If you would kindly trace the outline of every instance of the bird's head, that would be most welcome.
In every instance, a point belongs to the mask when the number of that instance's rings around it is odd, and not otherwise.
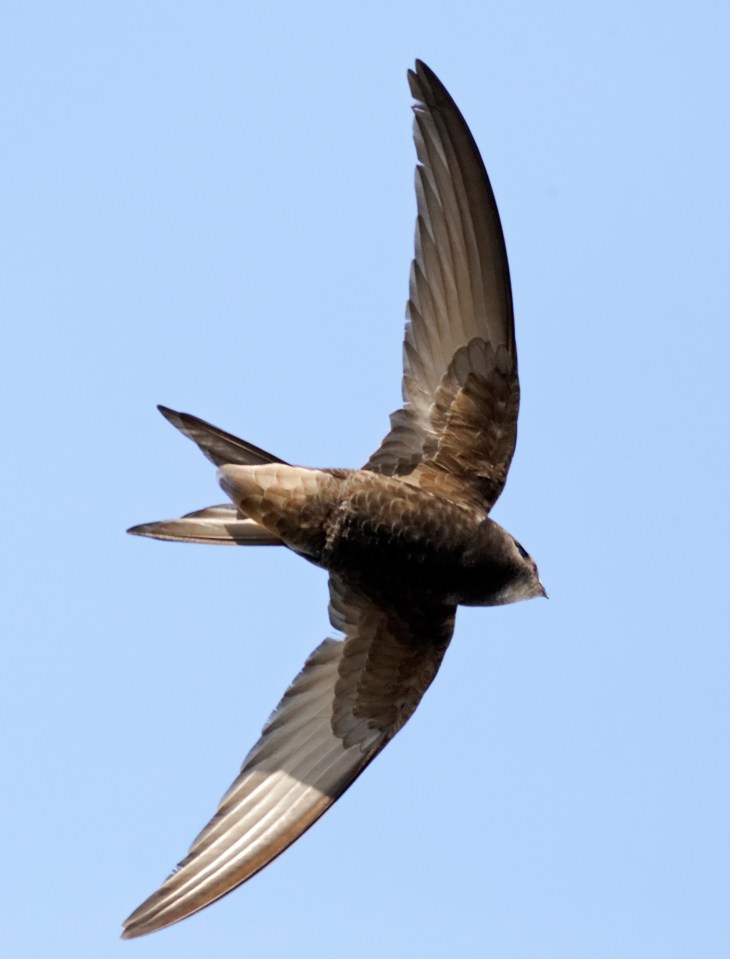
[[[520,543],[510,534],[506,534],[511,542],[511,548],[512,558],[517,571],[515,579],[507,585],[506,592],[510,596],[502,601],[506,603],[538,597],[548,598],[548,594],[540,579],[536,563]]]
[[[540,579],[535,561],[514,537],[488,517],[481,525],[473,547],[464,553],[464,563],[468,581],[467,596],[459,601],[465,605],[503,605],[537,597],[547,597],[547,593]]]

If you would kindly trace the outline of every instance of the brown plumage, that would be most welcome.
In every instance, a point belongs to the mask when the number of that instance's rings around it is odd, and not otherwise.
[[[129,532],[158,539],[236,545],[284,545],[329,572],[330,622],[344,633],[344,641],[326,640],[313,652],[269,720],[215,814],[176,871],[126,920],[124,937],[139,936],[178,921],[240,885],[297,839],[345,790],[410,717],[437,672],[452,635],[457,605],[496,605],[545,594],[534,563],[518,543],[487,515],[503,489],[515,445],[519,390],[509,270],[498,212],[488,177],[470,131],[447,91],[429,68],[418,60],[409,80],[415,104],[417,223],[404,348],[403,407],[391,416],[391,431],[361,470],[315,469],[293,466],[190,415],[159,408],[219,469],[219,480],[232,503],[200,510],[181,518],[135,527]]]

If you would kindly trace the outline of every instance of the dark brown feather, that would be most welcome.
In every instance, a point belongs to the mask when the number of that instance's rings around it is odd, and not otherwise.
[[[387,475],[409,476],[416,469],[414,481],[428,488],[462,489],[462,499],[491,508],[501,492],[514,451],[519,395],[511,288],[506,250],[496,202],[479,151],[457,106],[433,72],[419,61],[409,79],[416,102],[414,132],[419,162],[415,176],[418,211],[404,346],[403,408],[391,416],[391,430],[365,467]],[[439,473],[449,477],[440,483]]]
[[[239,776],[223,798],[216,813],[191,846],[189,854],[172,875],[126,920],[123,938],[134,938],[175,923],[236,888],[275,858],[311,826],[350,785],[410,717],[437,672],[453,631],[455,609],[431,607],[418,609],[381,607],[340,577],[330,577],[330,615],[333,625],[345,633],[344,643],[327,640],[313,652],[265,726],[260,739],[245,760]]]
[[[429,68],[419,61],[409,79],[415,100],[416,186],[418,210],[404,346],[403,407],[391,416],[391,430],[364,470],[314,469],[288,465],[268,453],[193,416],[160,407],[162,413],[219,467],[218,479],[235,506],[214,506],[177,519],[135,527],[129,532],[156,538],[243,545],[279,543],[329,571],[331,623],[345,634],[344,641],[326,640],[313,651],[265,726],[236,779],[176,872],[126,920],[124,938],[136,937],[179,921],[243,883],[288,847],[330,807],[410,718],[439,668],[453,632],[456,605],[501,605],[545,594],[534,562],[512,536],[487,516],[504,485],[516,442],[519,390],[509,270],[498,212],[487,174],[471,134],[453,100]]]

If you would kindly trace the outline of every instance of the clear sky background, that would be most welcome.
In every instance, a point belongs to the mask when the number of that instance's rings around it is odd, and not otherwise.
[[[726,3],[412,2],[328,3],[6,2],[0,3],[0,294],[3,432],[3,787],[2,952],[9,957],[435,957],[596,959],[730,955],[728,551],[729,16]],[[283,551],[220,549],[150,542],[124,536],[125,527],[223,501],[210,464],[155,412],[157,402],[198,414],[292,461],[319,466],[360,466],[379,442],[399,401],[401,340],[415,208],[407,69],[418,55],[439,73],[471,125],[493,179],[511,259],[523,395],[518,446],[507,488],[493,514],[535,555],[551,598],[496,610],[464,610],[440,675],[411,722],[337,806],[284,856],[244,887],[191,920],[138,942],[119,942],[119,923],[165,876],[209,817],[271,709],[312,648],[328,633],[325,575]]]

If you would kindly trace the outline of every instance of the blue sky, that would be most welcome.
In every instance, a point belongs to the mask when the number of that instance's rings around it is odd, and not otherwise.
[[[244,955],[326,957],[475,956],[577,959],[728,956],[728,506],[728,12],[721,3],[369,3],[20,3],[0,4],[0,244],[4,433],[4,750],[3,944],[8,957]],[[435,68],[464,112],[485,158],[501,210],[512,268],[523,396],[519,442],[508,485],[493,514],[534,554],[552,600],[493,610],[463,610],[443,669],[413,720],[334,809],[270,868],[228,898],[176,927],[131,944],[118,941],[119,922],[163,879],[208,817],[285,686],[329,628],[324,574],[286,553],[163,544],[126,537],[125,527],[222,501],[211,466],[154,410],[157,402],[198,414],[292,461],[319,466],[360,466],[378,443],[399,400],[401,336],[415,210],[407,69],[417,55]]]

